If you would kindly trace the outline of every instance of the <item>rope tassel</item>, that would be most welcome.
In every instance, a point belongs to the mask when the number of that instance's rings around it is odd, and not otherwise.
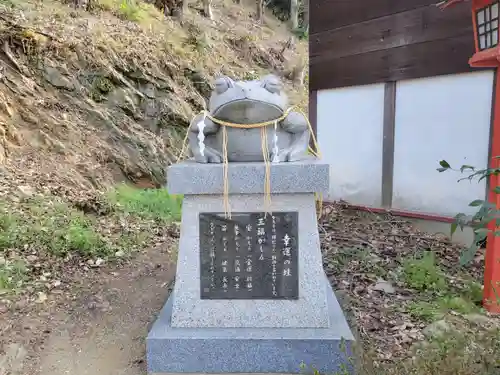
[[[222,126],[222,135],[223,143],[222,147],[223,149],[223,169],[224,177],[223,175],[224,187],[223,185],[224,193],[224,210],[225,218],[231,219],[231,214],[229,196],[229,189],[228,166],[228,154],[227,147],[228,143],[227,128]]]
[[[265,170],[264,193],[264,210],[266,214],[271,214],[271,187],[270,174],[271,170],[270,165],[268,144],[267,131],[267,127],[261,127],[261,137],[263,158],[265,165]]]

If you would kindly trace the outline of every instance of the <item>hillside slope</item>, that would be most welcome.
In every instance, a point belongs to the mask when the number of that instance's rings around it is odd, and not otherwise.
[[[71,196],[87,191],[104,188],[118,181],[133,181],[141,185],[161,185],[165,180],[164,169],[178,154],[184,130],[191,118],[203,108],[203,98],[209,95],[212,78],[220,73],[239,78],[250,78],[263,73],[285,71],[307,54],[305,41],[281,53],[290,36],[286,26],[269,16],[261,26],[254,20],[252,8],[223,1],[214,3],[214,22],[201,16],[201,3],[193,2],[182,23],[162,16],[153,6],[141,3],[129,7],[119,0],[102,0],[98,2],[99,8],[91,12],[77,11],[58,1],[43,1],[3,0],[0,4],[0,35],[2,50],[0,57],[0,191],[25,185],[57,195]],[[306,88],[293,88],[287,80],[292,101],[306,103]]]
[[[269,15],[260,26],[253,17],[254,7],[233,4],[232,0],[219,0],[214,5],[214,21],[201,16],[202,3],[193,1],[182,23],[163,16],[153,6],[140,2],[116,0],[97,0],[98,8],[91,12],[77,11],[58,0],[0,0],[0,322],[0,374],[46,374],[67,373],[66,365],[73,366],[73,357],[67,354],[68,344],[50,333],[90,313],[92,328],[99,325],[95,320],[105,313],[108,289],[106,282],[114,279],[112,289],[124,291],[122,309],[115,302],[112,316],[123,326],[124,314],[132,318],[126,332],[129,351],[104,355],[104,362],[89,360],[99,374],[116,373],[114,365],[122,367],[121,374],[138,374],[137,365],[128,363],[131,356],[143,357],[141,341],[147,324],[161,306],[168,291],[165,285],[173,275],[181,202],[161,189],[138,190],[117,183],[126,182],[141,187],[157,187],[165,183],[165,167],[177,158],[188,122],[202,109],[214,77],[221,73],[237,78],[251,78],[270,72],[285,73],[307,55],[306,42],[298,42],[291,48],[287,45],[291,34],[283,24]],[[293,87],[292,82],[284,78],[292,102],[306,109],[307,97],[305,87]],[[43,352],[46,339],[48,350],[62,350],[54,356]],[[103,339],[103,350],[117,347]],[[87,327],[69,327],[83,335]],[[85,372],[88,364],[83,358],[80,365]],[[134,315],[130,315],[130,304],[136,304]],[[139,284],[135,293],[127,288]],[[113,340],[107,330],[105,338]]]

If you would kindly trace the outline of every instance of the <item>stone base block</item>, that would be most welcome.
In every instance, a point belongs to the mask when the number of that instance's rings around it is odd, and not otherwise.
[[[270,169],[271,194],[296,193],[329,193],[329,165],[317,160],[305,160],[297,162],[271,163]],[[167,190],[172,194],[196,195],[223,194],[224,181],[223,164],[202,164],[189,160],[167,167]],[[263,162],[251,162],[247,163],[228,163],[229,194],[264,194],[266,166]]]
[[[261,373],[290,374],[304,372],[300,365],[312,366],[323,373],[337,373],[344,369],[351,370],[348,360],[351,352],[351,344],[354,339],[339,304],[325,276],[328,292],[328,304],[331,324],[327,328],[173,328],[170,323],[174,294],[171,295],[147,337],[147,364],[149,373],[204,373],[208,374],[231,373]]]

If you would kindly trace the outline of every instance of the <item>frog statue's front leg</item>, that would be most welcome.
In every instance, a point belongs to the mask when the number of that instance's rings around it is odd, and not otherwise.
[[[292,135],[290,145],[286,148],[278,151],[277,162],[283,162],[287,161],[290,162],[302,160],[308,158],[307,152],[310,140],[310,135],[308,122],[305,116],[298,112],[290,112],[286,118],[280,123],[280,128]],[[276,155],[271,155],[271,160],[277,160],[273,158]]]
[[[203,113],[194,118],[188,130],[189,134],[188,135],[189,147],[196,162],[201,163],[221,163],[223,158],[221,153],[217,150],[206,145],[203,150],[200,147],[200,141],[199,137],[200,129],[198,124],[203,121],[205,125],[202,129],[203,135],[206,137],[213,137],[219,130],[220,126],[208,118],[204,118]]]

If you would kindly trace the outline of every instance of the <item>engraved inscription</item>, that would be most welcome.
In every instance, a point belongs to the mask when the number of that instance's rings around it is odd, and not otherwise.
[[[250,213],[232,213],[232,219],[226,219],[222,213],[199,213],[200,230],[200,281],[201,299],[298,299],[298,212],[274,212],[268,215],[260,211]]]

